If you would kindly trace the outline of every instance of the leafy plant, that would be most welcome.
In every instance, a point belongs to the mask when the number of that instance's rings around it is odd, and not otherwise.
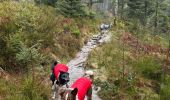
[[[160,97],[162,100],[169,100],[170,98],[170,76],[168,74],[165,79],[165,82],[161,84],[161,88]]]
[[[161,66],[159,62],[155,59],[152,57],[143,57],[141,58],[135,62],[134,61],[134,65],[133,65],[136,69],[138,71],[144,76],[150,79],[161,81],[162,77]]]
[[[28,78],[24,80],[22,84],[21,94],[21,98],[25,100],[45,100],[49,98],[48,93],[48,91],[46,87],[45,89],[43,85],[39,85],[39,86],[35,84],[31,78]]]
[[[81,0],[58,0],[56,4],[57,11],[58,11],[63,15],[67,17],[81,17],[85,15],[85,12],[83,8],[83,5],[81,4]]]

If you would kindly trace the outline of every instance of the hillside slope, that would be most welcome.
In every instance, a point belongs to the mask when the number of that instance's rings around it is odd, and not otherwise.
[[[143,34],[138,34],[139,36],[135,34],[127,32],[122,28],[118,28],[115,26],[113,26],[112,35],[112,41],[109,43],[95,49],[90,55],[88,61],[86,65],[88,69],[94,69],[96,74],[95,84],[101,87],[101,91],[99,92],[99,96],[104,100],[141,100],[145,99],[150,100],[170,100],[169,84],[170,80],[169,72],[169,68],[168,64],[170,60],[169,59],[168,51],[167,47],[168,41],[166,38],[159,35],[151,35],[147,33]]]

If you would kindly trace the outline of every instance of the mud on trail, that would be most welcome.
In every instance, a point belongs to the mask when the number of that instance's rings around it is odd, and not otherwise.
[[[86,61],[90,52],[96,47],[101,44],[105,42],[107,42],[111,40],[111,33],[107,31],[105,31],[104,34],[99,33],[99,34],[92,36],[92,38],[88,40],[87,44],[86,44],[82,47],[81,51],[77,53],[76,57],[70,61],[69,61],[67,65],[69,66],[70,80],[69,85],[70,85],[74,82],[79,78],[82,77],[85,71],[84,66],[84,64]],[[93,88],[92,100],[101,100],[97,95],[97,93]]]

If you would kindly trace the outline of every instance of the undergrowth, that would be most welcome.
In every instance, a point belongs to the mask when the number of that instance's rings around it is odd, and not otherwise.
[[[167,81],[165,85],[165,83],[163,74],[164,74],[163,68],[163,62],[164,58],[158,57],[154,55],[150,55],[153,53],[146,54],[142,49],[139,49],[135,50],[134,46],[130,46],[130,42],[126,43],[126,41],[122,41],[122,34],[124,34],[124,31],[117,30],[113,30],[112,33],[112,41],[100,47],[95,49],[90,55],[87,64],[88,69],[90,67],[94,69],[96,73],[96,77],[95,82],[94,84],[101,87],[101,91],[99,92],[99,96],[104,100],[114,100],[112,99],[118,100],[122,99],[131,100],[141,99],[141,100],[145,99],[150,100],[159,100],[161,96],[163,100],[167,100],[170,98],[169,95],[169,87],[168,89],[169,84]],[[151,43],[149,42],[156,38],[149,37],[151,35],[147,35],[151,40],[147,40],[149,41],[144,43]],[[139,38],[140,44],[145,42],[141,42],[142,41],[146,39],[141,37]],[[166,75],[166,79],[168,82],[168,78]],[[134,33],[131,35],[135,37]],[[165,43],[165,41],[161,42],[159,43]],[[154,45],[155,43],[151,44],[149,45]],[[142,51],[137,51],[137,50],[141,50]],[[160,46],[164,46],[166,45],[162,45]],[[161,52],[160,55],[162,55]],[[151,52],[153,51],[148,51]]]
[[[83,45],[86,40],[93,34],[98,32],[98,27],[95,27],[100,23],[100,19],[93,18],[96,15],[91,15],[92,19],[90,17],[78,18],[68,18],[61,15],[57,12],[55,8],[47,5],[42,4],[38,5],[32,2],[25,1],[5,0],[1,0],[0,5],[0,61],[0,65],[7,73],[12,74],[20,75],[19,78],[15,77],[11,77],[19,80],[14,80],[8,81],[2,78],[0,84],[0,99],[3,98],[9,100],[47,100],[50,94],[48,89],[52,87],[49,86],[50,83],[49,80],[46,82],[49,77],[50,71],[50,65],[53,59],[59,59],[62,63],[66,63],[69,60],[74,57],[76,53]],[[33,81],[30,77],[24,75],[28,75],[31,74],[38,79]],[[41,75],[40,73],[45,73],[45,75]],[[38,77],[43,78],[40,81]],[[36,84],[40,82],[42,84]],[[46,72],[42,71],[45,69]],[[40,72],[36,70],[41,70]],[[39,76],[35,74],[40,74]]]

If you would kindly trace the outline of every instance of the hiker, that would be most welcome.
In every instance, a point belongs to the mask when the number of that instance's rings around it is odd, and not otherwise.
[[[56,84],[55,83],[55,81],[57,85],[62,85],[60,86],[66,85],[68,88],[67,84],[69,81],[69,79],[68,66],[64,64],[60,64],[59,61],[54,61],[54,62],[51,67],[52,72],[50,78],[51,82],[52,80],[52,85]]]
[[[59,89],[59,93],[62,99],[63,98],[65,98],[61,100],[84,100],[85,98],[85,96],[87,96],[87,100],[92,100],[92,89],[93,79],[94,75],[92,70],[88,70],[90,71],[86,71],[83,77],[82,77],[78,79],[72,84],[71,88],[66,89],[64,88]]]
[[[100,30],[102,31],[105,30],[109,30],[107,29],[111,28],[112,24],[101,24],[100,26]]]
[[[69,82],[69,79],[68,66],[64,64],[60,64],[59,61],[55,61],[52,65],[51,70],[52,70],[52,74],[51,74],[50,78],[52,82],[52,93],[53,91],[52,95],[52,99],[55,99],[57,93],[58,96],[57,92],[58,90],[58,88],[59,88],[65,85],[66,85],[67,89],[69,87],[67,83]]]
[[[64,64],[57,64],[54,68],[54,75],[56,80],[56,84],[61,85],[61,86],[66,85],[68,88],[67,84],[69,81],[69,75],[68,70],[68,66],[67,66]]]
[[[54,73],[54,67],[60,62],[58,61],[54,61],[51,67],[51,73],[50,80],[52,81],[52,85],[54,85],[55,78]]]

